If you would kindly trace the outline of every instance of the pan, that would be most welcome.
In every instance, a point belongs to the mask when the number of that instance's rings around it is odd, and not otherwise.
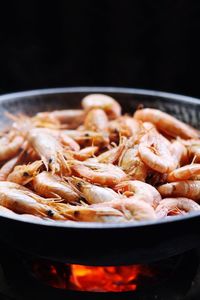
[[[124,265],[157,261],[186,251],[199,246],[200,236],[200,215],[195,213],[183,216],[170,217],[170,219],[149,222],[144,222],[124,224],[75,223],[71,223],[63,225],[61,222],[54,222],[50,223],[43,221],[37,223],[18,220],[3,216],[0,216],[0,239],[1,243],[5,243],[11,247],[27,254],[63,262],[70,263],[90,265]],[[94,87],[78,87],[76,88],[65,88],[47,89],[15,93],[0,96],[0,123],[1,127],[7,125],[8,121],[4,114],[7,111],[15,114],[20,112],[28,114],[33,114],[39,111],[59,109],[79,108],[81,99],[86,95],[92,93],[104,93],[113,97],[121,104],[124,112],[132,113],[140,103],[147,107],[151,107],[160,109],[169,113],[189,124],[198,127],[200,116],[200,101],[194,98],[167,93],[135,89],[122,88]]]

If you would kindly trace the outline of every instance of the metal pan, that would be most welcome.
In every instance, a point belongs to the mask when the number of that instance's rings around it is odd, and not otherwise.
[[[69,263],[74,263],[92,265],[122,265],[147,262],[163,259],[183,252],[198,246],[200,238],[200,216],[196,214],[189,214],[191,215],[172,217],[169,219],[156,222],[145,222],[134,224],[108,224],[86,223],[71,223],[64,225],[59,222],[48,223],[41,220],[41,223],[31,223],[0,216],[0,238],[2,242],[6,242],[11,246],[28,253]],[[1,127],[6,125],[8,121],[4,116],[5,110],[14,113],[23,112],[29,114],[33,114],[39,111],[68,108],[76,108],[80,107],[80,100],[86,95],[90,93],[104,93],[112,96],[119,101],[123,108],[124,112],[132,113],[138,105],[142,103],[147,107],[155,107],[167,112],[198,128],[200,117],[200,100],[188,97],[166,93],[134,89],[120,88],[96,88],[82,87],[80,88],[63,88],[31,91],[11,94],[0,96],[0,123]]]

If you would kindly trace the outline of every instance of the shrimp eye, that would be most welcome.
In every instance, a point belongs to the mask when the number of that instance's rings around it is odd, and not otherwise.
[[[86,134],[83,136],[88,137],[90,136],[89,133],[84,133]]]
[[[79,182],[76,184],[77,188],[81,188],[82,187],[82,183],[80,182]]]
[[[74,211],[74,216],[75,218],[79,216],[80,214],[80,212],[78,211]]]
[[[29,175],[29,173],[28,172],[24,172],[23,175],[24,177],[28,177]]]
[[[47,213],[48,216],[51,217],[55,214],[54,213],[52,210],[48,210]]]
[[[48,162],[50,163],[48,164],[52,163],[53,159],[51,157]]]

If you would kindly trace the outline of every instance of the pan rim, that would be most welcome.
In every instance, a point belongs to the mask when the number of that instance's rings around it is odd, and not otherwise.
[[[157,97],[165,99],[166,98],[172,101],[176,101],[180,102],[196,104],[200,106],[200,99],[193,97],[183,95],[174,93],[167,92],[136,88],[99,86],[77,86],[75,87],[63,87],[51,88],[37,89],[17,92],[0,95],[0,102],[12,100],[18,98],[24,98],[34,96],[51,95],[55,94],[76,93],[113,93],[126,94]],[[64,225],[62,221],[48,221],[44,220],[36,221],[23,220],[21,219],[3,215],[2,215],[0,211],[0,218],[6,219],[23,223],[34,225],[54,227],[58,228],[79,229],[117,229],[115,230],[126,228],[139,228],[150,227],[158,225],[163,225],[173,223],[175,223],[188,220],[199,219],[200,213],[194,212],[187,215],[170,217],[170,219],[163,219],[151,221],[145,221],[125,223],[106,223],[86,222],[82,222],[64,221],[65,223]]]

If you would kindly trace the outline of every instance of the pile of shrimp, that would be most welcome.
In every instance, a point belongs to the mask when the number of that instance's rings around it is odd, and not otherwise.
[[[152,108],[141,108],[135,111],[133,115],[123,114],[119,103],[111,97],[103,94],[90,94],[83,98],[81,104],[83,109],[61,110],[49,112],[40,112],[33,116],[7,114],[13,121],[11,125],[0,133],[0,214],[6,216],[20,220],[60,222],[91,222],[112,223],[133,222],[162,219],[177,215],[183,215],[195,211],[200,211],[200,146],[199,132],[195,129],[166,113]]]

